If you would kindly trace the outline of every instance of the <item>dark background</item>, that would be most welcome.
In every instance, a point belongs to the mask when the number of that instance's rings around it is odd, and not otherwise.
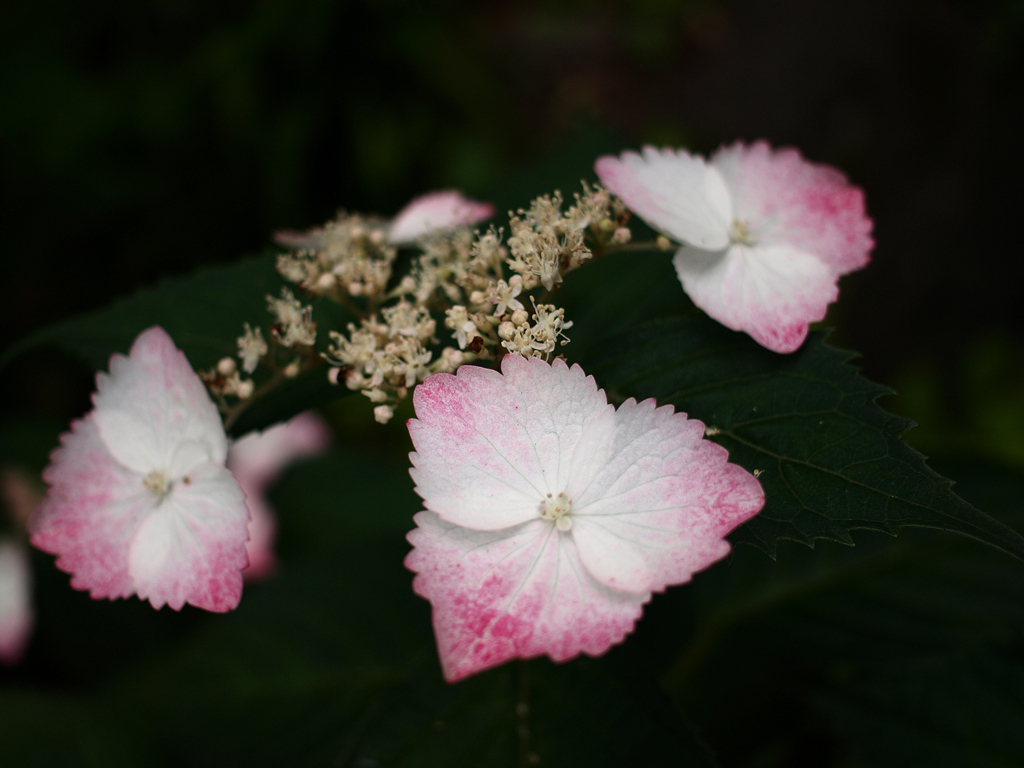
[[[838,165],[865,190],[878,244],[871,267],[845,279],[830,321],[840,327],[835,341],[862,353],[867,374],[902,391],[888,406],[923,422],[909,437],[928,452],[967,447],[1010,462],[1024,462],[1022,331],[1024,268],[1019,249],[1019,187],[1024,164],[1020,102],[1024,57],[1024,4],[1017,2],[750,0],[731,2],[329,2],[325,0],[243,2],[7,0],[0,5],[0,225],[3,266],[0,349],[57,319],[95,308],[168,275],[259,251],[277,228],[311,226],[341,207],[391,214],[417,192],[454,186],[481,197],[518,169],[598,137],[624,149],[645,142],[681,144],[703,152],[738,138],[798,146],[809,159]],[[5,371],[0,384],[4,412],[69,418],[86,410],[91,376],[50,352],[36,352]]]

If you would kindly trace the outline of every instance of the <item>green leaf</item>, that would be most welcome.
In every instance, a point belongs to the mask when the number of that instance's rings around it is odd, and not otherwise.
[[[731,332],[701,314],[655,321],[617,335],[596,346],[582,364],[613,399],[653,397],[706,423],[716,441],[729,450],[731,460],[757,473],[767,495],[763,512],[735,532],[733,540],[756,545],[774,557],[779,539],[790,539],[810,545],[818,538],[853,544],[850,532],[859,528],[894,534],[903,526],[938,528],[971,536],[1024,559],[1024,538],[953,494],[952,483],[935,473],[900,437],[913,423],[887,413],[874,401],[891,390],[865,380],[849,362],[853,354],[826,345],[824,333],[813,333],[796,353],[781,356],[764,349],[743,334]]]
[[[690,593],[697,631],[679,636],[685,643],[663,680],[711,743],[723,748],[723,763],[750,765],[808,764],[810,748],[814,765],[896,766],[1007,766],[1024,764],[1024,742],[1016,725],[1024,715],[1024,668],[1019,651],[1024,641],[1024,573],[1013,559],[995,557],[976,541],[916,529],[895,540],[876,533],[861,534],[856,549],[825,542],[812,551],[789,543],[776,564],[746,548],[736,549],[729,565],[696,575]],[[980,473],[953,466],[969,498],[991,507],[1006,523],[1021,524],[1024,483],[1009,472]],[[645,626],[657,611],[649,611],[637,634],[660,628]]]
[[[236,342],[245,322],[266,327],[269,321],[266,295],[277,295],[284,284],[274,268],[275,255],[267,254],[230,264],[202,269],[190,276],[170,278],[93,313],[75,317],[36,332],[13,346],[0,357],[0,369],[22,353],[37,346],[53,346],[84,360],[97,370],[106,370],[112,353],[126,354],[136,336],[145,329],[158,324],[168,332],[196,370],[213,367],[220,358],[237,354]],[[346,388],[330,385],[323,369],[312,369],[276,387],[266,396],[252,402],[228,431],[236,436],[283,421],[301,411],[327,404],[350,393]],[[314,316],[319,325],[318,344],[327,345],[327,330],[342,326],[347,318],[345,311],[326,300],[313,300]]]
[[[54,346],[85,360],[97,369],[107,369],[110,355],[115,352],[126,353],[137,335],[149,326],[160,325],[172,336],[196,369],[213,366],[220,358],[237,353],[236,340],[241,333],[243,321],[263,325],[268,319],[265,295],[279,292],[282,282],[275,272],[273,255],[267,254],[226,265],[204,268],[189,276],[169,278],[95,312],[71,318],[41,330],[20,341],[0,357],[1,368],[18,355],[34,347],[46,345]]]

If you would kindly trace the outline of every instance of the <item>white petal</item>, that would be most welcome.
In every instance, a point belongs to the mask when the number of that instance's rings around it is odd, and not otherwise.
[[[97,375],[98,391],[94,397],[95,407],[94,416],[101,436],[112,456],[123,465],[143,475],[155,470],[168,472],[183,442],[194,441],[202,450],[188,454],[194,465],[199,458],[223,465],[227,450],[226,438],[219,415],[204,386],[181,352],[162,328],[154,327],[140,334],[127,357],[116,355],[111,357],[110,373]],[[179,460],[176,464],[186,472],[190,467]]]
[[[815,256],[783,246],[757,247],[734,245],[724,252],[712,253],[687,247],[678,250],[673,262],[684,289],[696,305],[727,327],[750,334],[758,343],[776,352],[792,352],[801,345],[808,332],[808,323],[824,319],[828,304],[837,298],[836,274]]]
[[[247,563],[245,548],[249,516],[241,489],[226,468],[206,463],[193,469],[186,482],[175,483],[169,494],[144,521],[132,541],[128,556],[128,569],[137,594],[157,607],[167,604],[177,610],[186,602],[211,611],[225,611],[235,607],[241,595],[242,583],[241,570]]]
[[[413,479],[426,507],[448,521],[477,530],[496,530],[536,518],[545,496],[566,490],[574,471],[585,477],[594,471],[595,460],[586,453],[604,451],[606,441],[582,438],[599,434],[606,428],[592,422],[606,420],[611,409],[602,390],[577,365],[570,369],[560,359],[550,365],[537,358],[507,355],[502,362],[503,375],[480,367],[463,365],[456,374],[433,374],[414,391],[417,418],[408,423],[416,453],[411,454]]]
[[[664,149],[659,151],[651,147],[644,147],[642,156],[632,152],[625,152],[618,158],[607,156],[599,158],[595,164],[595,170],[603,185],[623,200],[630,209],[656,230],[677,241],[708,250],[720,250],[728,245],[733,213],[729,192],[720,173],[698,156],[693,156],[683,150]]]
[[[726,450],[703,438],[703,424],[674,412],[671,406],[656,408],[653,399],[638,403],[628,399],[616,412],[618,426],[611,460],[574,506],[572,531],[583,564],[597,580],[611,588],[637,593],[660,590],[689,580],[692,573],[709,565],[728,553],[728,543],[722,539],[731,529],[760,511],[765,498],[757,480],[744,469],[729,463]]]

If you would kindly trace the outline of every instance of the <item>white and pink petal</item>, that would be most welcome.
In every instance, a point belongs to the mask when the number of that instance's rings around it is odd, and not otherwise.
[[[597,463],[588,452],[601,451],[607,442],[594,436],[611,432],[611,407],[594,382],[577,365],[570,369],[560,359],[552,366],[539,359],[507,355],[502,362],[502,373],[474,366],[462,366],[456,375],[438,374],[431,376],[413,393],[417,417],[408,423],[416,452],[410,455],[413,465],[411,474],[425,506],[450,522],[479,530],[499,530],[537,517],[539,506],[547,494],[563,491],[575,466],[578,472],[590,472]]]
[[[794,352],[806,338],[810,323],[823,320],[829,304],[838,297],[837,275],[816,256],[785,246],[755,246],[733,245],[727,251],[715,253],[685,247],[676,252],[673,263],[684,289],[696,305],[717,321],[734,330],[746,332],[764,347],[782,353]]]
[[[448,230],[463,225],[469,225],[488,219],[494,215],[494,206],[489,203],[480,202],[465,198],[459,191],[448,190],[429,193],[413,199],[397,214],[391,223],[388,235],[389,242],[394,245],[413,245],[419,238],[436,230]]]
[[[28,553],[22,542],[10,537],[1,537],[0,542],[0,664],[12,665],[20,661],[30,638],[34,623],[34,615],[31,596],[31,571]]]
[[[227,469],[210,463],[195,467],[186,480],[175,484],[171,491],[142,522],[131,542],[128,554],[128,568],[134,589],[141,599],[148,599],[157,609],[167,604],[177,611],[186,603],[211,611],[222,612],[236,608],[242,591],[241,571],[248,563],[245,544],[248,537],[249,515],[240,486]]]
[[[862,268],[868,263],[873,245],[871,219],[866,216],[863,190],[849,184],[845,176],[834,167],[808,162],[793,148],[772,149],[766,142],[760,141],[747,146],[738,143],[722,148],[711,157],[710,164],[721,172],[731,193],[735,218],[750,225],[752,236],[757,244],[768,246],[786,246],[817,257],[838,276]]]
[[[733,213],[729,192],[719,172],[701,158],[683,150],[657,149],[649,146],[643,148],[642,155],[632,152],[623,152],[620,157],[604,156],[595,161],[595,171],[604,186],[624,201],[629,208],[655,229],[674,240],[707,250],[720,250],[728,245]]]
[[[406,558],[406,566],[415,572],[414,590],[432,603],[434,628],[445,678],[453,681],[514,658],[527,658],[545,654],[557,662],[582,654],[601,655],[631,632],[650,594],[633,594],[609,589],[592,578],[580,562],[573,539],[559,533],[551,523],[539,519],[501,531],[475,531],[447,523],[429,511],[415,515],[417,527],[408,537],[414,548]]]
[[[668,586],[689,581],[693,573],[702,570],[726,555],[730,548],[724,537],[735,527],[755,515],[763,507],[764,493],[758,481],[747,471],[729,462],[726,450],[703,438],[704,426],[667,406],[656,408],[653,399],[638,403],[630,398],[616,412],[619,426],[612,458],[595,481],[574,505],[572,533],[585,566],[595,578],[610,588],[635,592],[660,591]]]
[[[125,467],[114,459],[100,435],[93,414],[71,424],[72,430],[61,437],[61,446],[52,453],[50,465],[44,470],[43,479],[51,485],[47,495],[28,522],[32,545],[57,556],[57,566],[71,575],[74,588],[88,590],[94,598],[118,598],[130,596],[135,590],[128,568],[128,552],[138,527],[156,505],[155,496],[143,485],[143,476]]]
[[[168,473],[173,466],[181,475],[193,465],[205,461],[223,464],[227,451],[226,439],[220,417],[204,385],[166,331],[157,325],[141,333],[133,344],[128,357],[112,355],[109,374],[101,373],[97,376],[94,417],[101,436],[114,458],[124,466],[142,474],[158,469]]]

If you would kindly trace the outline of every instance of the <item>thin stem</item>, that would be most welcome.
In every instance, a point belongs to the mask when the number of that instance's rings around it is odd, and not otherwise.
[[[264,396],[286,378],[281,371],[276,371],[273,376],[256,389],[250,397],[241,401],[227,411],[225,415],[224,424],[225,432],[229,431],[234,424],[247,409],[255,402]]]

